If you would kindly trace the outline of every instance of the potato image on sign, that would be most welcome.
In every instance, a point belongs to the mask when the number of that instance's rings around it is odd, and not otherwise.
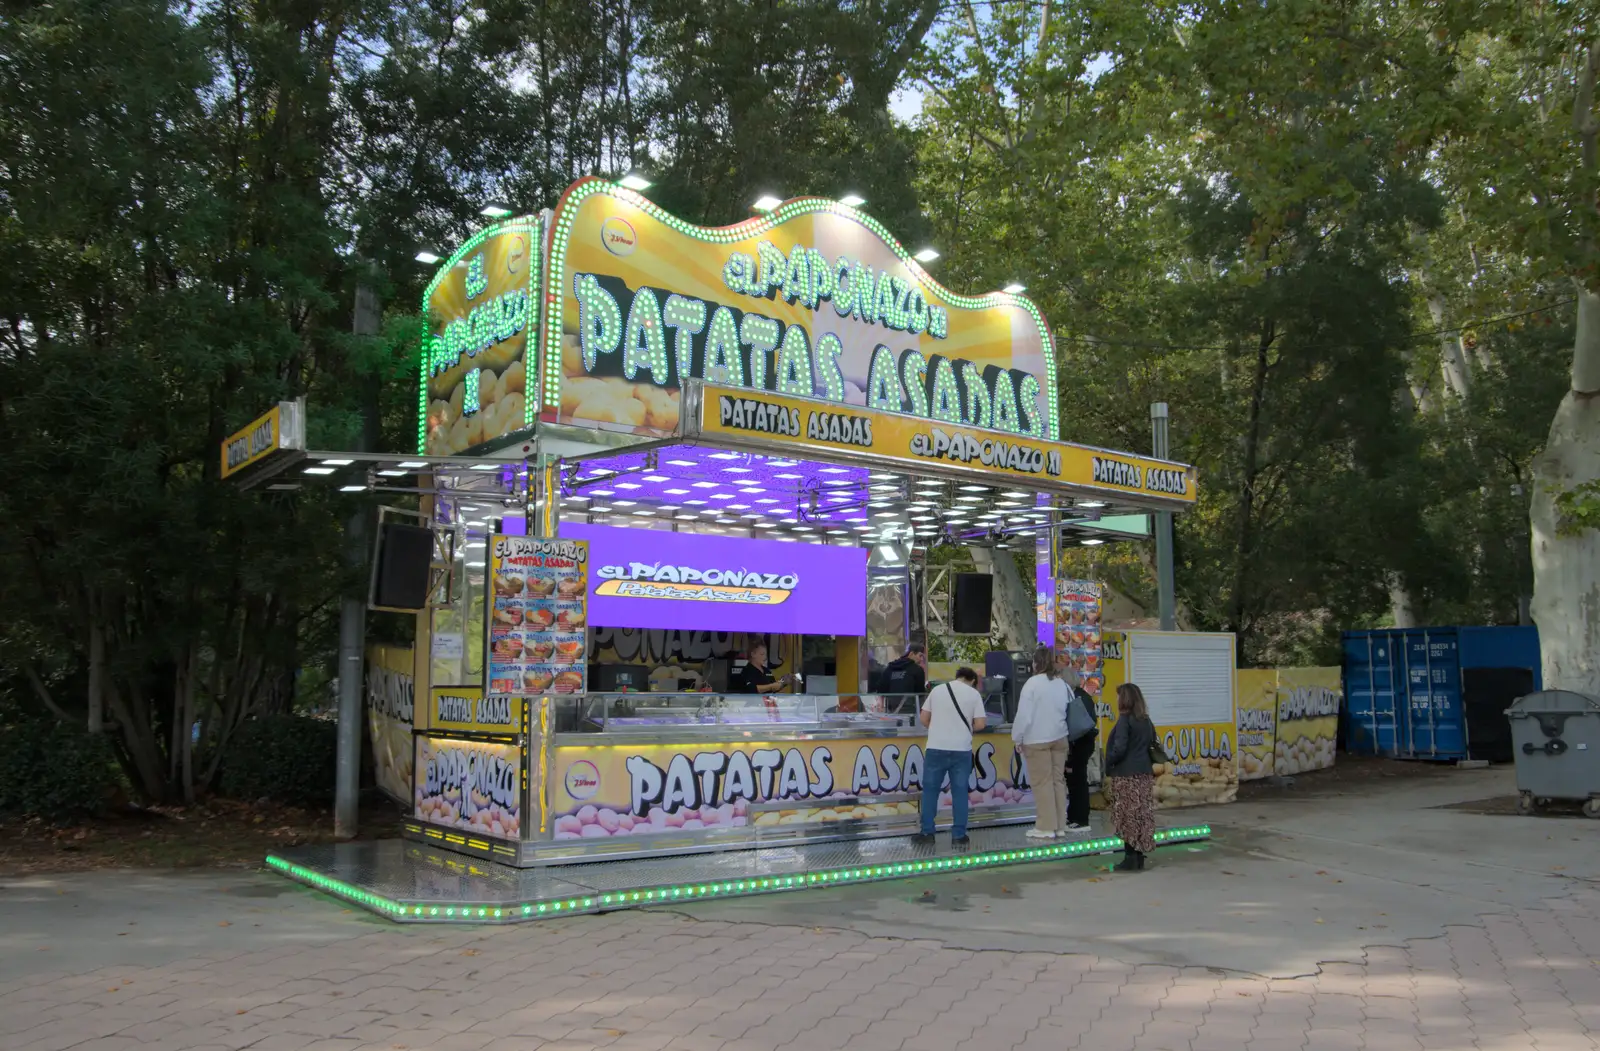
[[[449,456],[523,430],[527,423],[527,380],[525,360],[529,335],[537,325],[537,299],[530,284],[537,270],[534,257],[539,241],[537,224],[519,220],[494,233],[440,270],[423,304],[430,323],[424,347],[426,406],[421,439],[423,453]]]

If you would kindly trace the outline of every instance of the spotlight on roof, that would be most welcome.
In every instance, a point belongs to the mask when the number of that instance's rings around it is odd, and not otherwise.
[[[755,201],[752,206],[753,209],[760,212],[771,212],[778,208],[782,203],[780,199],[768,194],[764,194]]]
[[[913,258],[922,263],[928,263],[940,258],[940,253],[932,247],[926,247],[916,252]]]
[[[1026,289],[1024,285],[1014,282],[1005,286],[1002,291],[1008,294],[1016,295],[1023,293]]]
[[[414,259],[419,262],[425,264],[430,265],[438,263],[441,257],[430,251],[423,250],[416,253]]]
[[[618,184],[624,188],[638,192],[648,189],[652,185],[652,181],[635,171],[631,171],[618,179]]]
[[[839,203],[843,204],[849,207],[857,208],[866,203],[865,199],[857,194],[852,193],[845,195],[839,199]]]

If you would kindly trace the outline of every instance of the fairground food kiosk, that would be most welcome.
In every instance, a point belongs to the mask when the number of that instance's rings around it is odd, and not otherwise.
[[[696,228],[610,181],[582,179],[550,211],[489,226],[448,257],[425,294],[430,327],[420,379],[416,456],[310,455],[275,484],[297,485],[296,470],[317,470],[332,481],[419,494],[436,542],[435,589],[418,622],[414,713],[402,767],[412,809],[408,837],[516,867],[904,834],[917,823],[924,733],[909,706],[868,690],[868,663],[896,656],[921,626],[917,591],[925,551],[940,544],[1013,547],[1035,552],[1038,637],[1056,640],[1055,556],[1062,546],[1123,536],[1151,510],[1183,511],[1195,501],[1195,477],[1186,465],[1060,442],[1055,349],[1040,311],[1021,294],[958,295],[940,286],[884,229],[859,210],[829,199],[801,198],[729,228]],[[1031,820],[1032,793],[997,712],[975,742],[972,826]],[[760,642],[779,675],[798,673],[802,684],[780,694],[730,692],[741,657]]]

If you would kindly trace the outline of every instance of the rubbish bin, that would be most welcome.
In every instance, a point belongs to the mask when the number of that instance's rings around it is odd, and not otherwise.
[[[1600,818],[1600,698],[1567,690],[1547,690],[1529,694],[1516,700],[1506,713],[1510,720],[1519,796],[1518,811],[1528,815],[1552,800],[1580,800],[1587,817]]]

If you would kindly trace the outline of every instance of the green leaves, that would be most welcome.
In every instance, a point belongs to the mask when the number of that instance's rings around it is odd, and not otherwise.
[[[1461,218],[1472,206],[1439,165],[1459,151],[1464,121],[1481,120],[1462,49],[1494,19],[1521,17],[1510,7],[1461,11],[1393,1],[1342,5],[1288,0],[1272,4],[1192,3],[1068,5],[1042,34],[1025,4],[995,4],[989,18],[951,18],[916,69],[934,90],[921,131],[922,184],[953,281],[980,286],[1023,280],[1051,318],[1061,353],[1063,424],[1070,437],[1131,449],[1147,448],[1147,402],[1170,402],[1175,454],[1198,465],[1201,507],[1178,520],[1179,594],[1197,626],[1238,630],[1246,660],[1328,659],[1337,629],[1385,618],[1396,573],[1426,605],[1473,620],[1514,616],[1527,576],[1525,551],[1518,552],[1513,490],[1543,435],[1546,390],[1560,363],[1534,353],[1514,369],[1466,358],[1482,379],[1466,412],[1435,399],[1418,417],[1410,390],[1441,388],[1438,326],[1508,312],[1507,293],[1523,306],[1550,302],[1489,247],[1488,232]],[[1417,269],[1427,259],[1428,287],[1449,287],[1443,320],[1426,314]],[[1491,324],[1479,334],[1481,344],[1531,346]]]

